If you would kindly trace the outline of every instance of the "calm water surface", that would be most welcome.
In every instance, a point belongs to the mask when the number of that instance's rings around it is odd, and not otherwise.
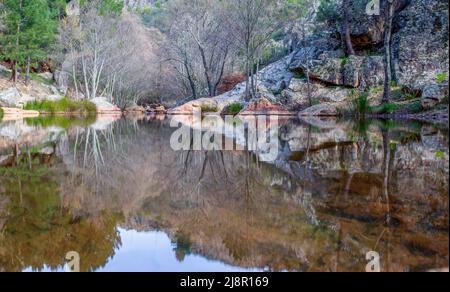
[[[0,271],[65,271],[65,256],[70,250],[80,253],[82,271],[365,271],[367,251],[375,251],[380,254],[382,271],[425,271],[449,266],[449,146],[448,130],[414,122],[368,121],[355,123],[350,121],[281,119],[278,128],[278,153],[276,161],[262,162],[258,154],[245,151],[172,151],[169,138],[176,129],[170,127],[170,118],[152,117],[119,119],[111,117],[80,119],[61,117],[41,118],[0,122]]]

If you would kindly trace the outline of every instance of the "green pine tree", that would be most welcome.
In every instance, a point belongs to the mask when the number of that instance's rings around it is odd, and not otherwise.
[[[4,30],[1,39],[2,48],[1,57],[11,61],[12,71],[11,81],[17,82],[18,76],[18,68],[25,68],[26,74],[26,80],[29,80],[30,70],[31,66],[37,62],[46,59],[49,51],[55,39],[56,25],[55,14],[49,5],[49,0],[3,0],[2,13],[5,15],[4,20]]]

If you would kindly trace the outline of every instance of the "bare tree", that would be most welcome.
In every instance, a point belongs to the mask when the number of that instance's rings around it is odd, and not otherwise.
[[[231,0],[226,1],[227,11],[226,24],[234,38],[237,46],[240,50],[244,58],[246,78],[246,98],[249,99],[256,97],[257,89],[257,84],[256,73],[258,66],[259,60],[262,50],[268,43],[275,32],[282,28],[282,24],[279,20],[280,2],[271,0]]]
[[[392,76],[393,69],[392,68],[392,36],[393,20],[398,0],[386,0],[384,10],[385,23],[384,34],[384,71],[385,75],[384,86],[384,92],[383,96],[382,103],[385,104],[390,102],[391,88],[391,84],[393,79]]]
[[[345,40],[345,44],[347,49],[347,53],[350,57],[350,55],[355,55],[355,50],[354,50],[351,38],[350,18],[349,14],[351,11],[351,7],[350,0],[343,0],[342,3],[343,18],[342,27],[342,35],[344,36]]]
[[[76,98],[82,96],[79,91],[83,93],[85,98],[92,99],[100,96],[107,97],[112,101],[120,106],[125,106],[130,103],[136,103],[138,99],[155,93],[157,78],[160,74],[166,74],[160,65],[159,55],[160,45],[163,40],[162,34],[157,30],[145,28],[137,16],[124,11],[119,15],[111,15],[101,12],[99,4],[101,1],[95,0],[81,7],[79,15],[68,16],[61,23],[59,33],[60,49],[63,53],[60,62],[64,65],[63,70],[72,76],[72,81],[76,94]]]
[[[215,96],[217,93],[217,89],[223,78],[232,48],[232,40],[229,36],[229,30],[223,26],[223,20],[222,5],[221,1],[215,0],[177,0],[170,3],[169,10],[169,14],[171,18],[171,25],[168,46],[171,50],[170,59],[178,63],[177,70],[187,81],[194,97],[204,93],[210,96]]]

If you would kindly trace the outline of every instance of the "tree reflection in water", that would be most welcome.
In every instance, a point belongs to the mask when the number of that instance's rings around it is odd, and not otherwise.
[[[1,260],[0,265],[3,270],[18,270],[28,267],[39,269],[46,265],[54,268],[61,264],[66,250],[79,250],[85,260],[83,270],[95,270],[105,265],[120,247],[119,227],[141,231],[164,230],[175,244],[174,255],[182,262],[187,255],[194,254],[244,268],[264,268],[273,270],[328,271],[363,271],[366,265],[365,254],[372,250],[380,252],[384,271],[419,270],[448,266],[448,165],[448,133],[427,126],[408,124],[394,125],[376,121],[357,124],[346,121],[337,122],[326,120],[288,121],[280,124],[280,151],[278,159],[272,164],[259,162],[257,154],[243,151],[171,151],[169,144],[172,131],[166,121],[119,120],[114,122],[71,127],[58,139],[52,165],[46,165],[40,174],[37,163],[29,172],[16,183],[18,176],[2,173],[0,193]],[[438,149],[444,153],[444,159],[434,154]]]

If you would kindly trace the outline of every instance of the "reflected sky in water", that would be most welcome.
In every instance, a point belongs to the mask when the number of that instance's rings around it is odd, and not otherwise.
[[[175,249],[177,244],[173,244],[167,235],[163,232],[147,232],[127,231],[120,228],[120,234],[122,241],[122,247],[116,252],[116,256],[109,262],[105,268],[99,270],[99,272],[111,272],[130,271],[143,272],[147,271],[162,272],[229,272],[258,271],[253,269],[249,270],[230,266],[217,261],[211,261],[199,255],[187,255],[182,259],[177,259]]]
[[[97,272],[257,272],[263,270],[253,269],[244,269],[227,265],[218,261],[209,260],[199,255],[188,254],[182,259],[177,259],[176,252],[176,245],[169,238],[166,233],[157,231],[151,232],[140,232],[132,230],[119,229],[122,245],[116,250],[114,258],[110,259],[104,268],[97,269]],[[47,267],[40,272],[66,272],[68,268],[62,268],[55,270],[50,269]],[[23,271],[30,272],[33,270],[28,268]]]

